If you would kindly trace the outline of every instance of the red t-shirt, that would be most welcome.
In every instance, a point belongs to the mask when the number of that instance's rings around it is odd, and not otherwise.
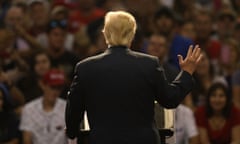
[[[218,41],[214,40],[210,40],[207,45],[207,46],[206,50],[210,57],[210,59],[218,59],[220,56],[221,49],[221,45]]]
[[[233,107],[232,106],[230,117],[226,120],[225,124],[222,129],[217,130],[213,130],[210,126],[208,122],[208,119],[206,115],[205,107],[200,107],[196,110],[195,114],[196,122],[199,127],[202,127],[206,129],[207,130],[210,141],[211,144],[230,144],[231,140],[231,132],[233,127],[239,125],[240,125],[240,112],[237,108]]]

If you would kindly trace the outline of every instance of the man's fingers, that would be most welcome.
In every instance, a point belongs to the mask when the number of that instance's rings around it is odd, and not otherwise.
[[[199,48],[195,48],[193,54],[192,53],[192,58],[197,59],[200,55],[201,53],[201,49]]]
[[[183,63],[183,57],[180,55],[176,55],[178,56],[179,64]]]
[[[196,58],[200,55],[201,51],[201,48],[200,50],[199,45],[196,45],[194,48],[192,55],[192,56]]]
[[[203,56],[201,53],[197,58],[196,63],[198,64],[201,60]]]
[[[191,56],[192,54],[193,49],[193,45],[190,45],[187,53],[187,57],[186,55],[187,58]]]

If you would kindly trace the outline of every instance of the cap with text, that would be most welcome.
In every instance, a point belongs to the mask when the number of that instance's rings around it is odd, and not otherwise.
[[[52,69],[46,73],[43,78],[43,82],[48,85],[51,86],[63,86],[65,83],[65,76],[64,72],[58,69]]]

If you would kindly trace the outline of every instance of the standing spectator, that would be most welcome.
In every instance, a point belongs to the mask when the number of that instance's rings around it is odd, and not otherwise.
[[[45,74],[42,80],[41,87],[43,91],[43,96],[32,101],[28,103],[24,106],[21,119],[20,128],[23,132],[23,144],[66,144],[67,140],[64,128],[65,124],[64,119],[64,111],[66,102],[59,98],[61,91],[65,81],[64,73],[61,71],[56,69],[52,69]]]
[[[220,83],[215,83],[209,88],[206,101],[206,105],[197,109],[195,115],[197,121],[198,129],[199,127],[200,140],[202,144],[236,144],[240,143],[240,111],[237,109],[232,105],[231,96],[229,96],[227,92],[228,92],[227,88],[224,84]]]
[[[18,128],[19,124],[19,120],[15,114],[13,110],[11,98],[7,89],[4,84],[0,83],[0,143],[3,144],[19,144],[20,138],[20,132]]]

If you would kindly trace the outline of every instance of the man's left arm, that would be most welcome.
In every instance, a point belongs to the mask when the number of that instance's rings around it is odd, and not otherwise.
[[[160,104],[165,108],[171,108],[169,109],[175,108],[182,102],[185,97],[191,90],[194,83],[194,80],[193,80],[191,75],[188,72],[184,71],[179,72],[179,73],[175,80],[170,83],[168,81],[166,78],[164,70],[162,67],[158,67],[156,70],[157,88],[157,92],[156,97],[155,97],[159,104]]]
[[[168,82],[165,75],[164,68],[158,64],[157,65],[156,73],[157,81],[157,94],[156,99],[163,107],[168,108],[176,108],[182,101],[185,97],[191,90],[194,83],[192,76],[202,57],[201,50],[197,44],[193,49],[193,46],[189,46],[188,52],[186,58],[185,56],[184,60],[182,55],[178,55],[179,63],[181,70],[175,80],[170,83],[168,83]]]

